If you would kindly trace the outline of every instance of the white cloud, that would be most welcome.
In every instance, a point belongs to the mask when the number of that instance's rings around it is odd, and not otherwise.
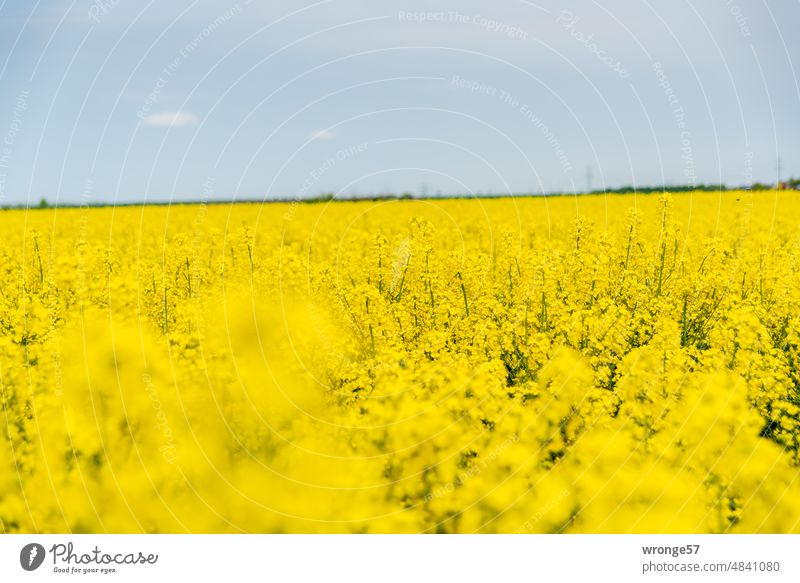
[[[321,129],[322,130],[317,130],[312,133],[310,137],[311,140],[329,140],[334,138],[335,134],[329,130]]]
[[[142,120],[145,125],[168,127],[174,126],[179,127],[197,124],[199,120],[197,116],[189,112],[161,112],[145,116]]]

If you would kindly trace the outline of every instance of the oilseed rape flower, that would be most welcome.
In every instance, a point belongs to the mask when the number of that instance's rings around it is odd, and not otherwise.
[[[605,533],[783,533],[800,531],[800,375],[800,268],[799,201],[788,191],[596,197],[157,206],[3,211],[0,222],[7,244],[0,252],[0,392],[4,430],[0,445],[0,530],[7,533],[88,532]]]

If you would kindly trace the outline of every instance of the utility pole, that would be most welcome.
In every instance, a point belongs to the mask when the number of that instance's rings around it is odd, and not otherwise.
[[[778,156],[777,161],[777,175],[778,183],[777,187],[780,188],[780,184],[782,183],[782,161],[780,156]]]

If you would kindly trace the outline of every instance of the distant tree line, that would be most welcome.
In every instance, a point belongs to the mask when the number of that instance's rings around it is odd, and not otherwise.
[[[791,178],[777,185],[757,182],[747,186],[739,186],[729,187],[724,184],[673,185],[655,186],[636,187],[628,185],[617,188],[600,189],[591,191],[590,194],[619,193],[617,194],[636,193],[640,193],[644,194],[662,192],[714,191],[737,190],[751,190],[758,191],[776,189],[774,188],[800,190],[800,178]]]
[[[723,184],[673,185],[635,187],[631,185],[627,185],[616,188],[597,189],[584,193],[576,194],[627,194],[634,193],[647,194],[665,192],[746,190],[760,191],[778,188],[783,189],[800,190],[800,178],[791,177],[777,185],[757,182],[747,186],[739,186],[729,187]],[[260,203],[265,202],[293,202],[314,203],[327,202],[335,200],[364,201],[372,201],[398,199],[421,199],[432,198],[426,194],[415,195],[409,192],[398,194],[388,192],[357,196],[339,195],[330,192],[300,199],[294,198],[241,200],[236,202]],[[457,194],[445,194],[437,193],[436,198],[495,198],[505,196],[532,196],[534,193],[520,193],[509,195],[475,194],[471,195]],[[0,209],[27,208],[37,208],[44,209],[52,207],[44,196],[36,207],[24,204],[12,205],[0,205]],[[171,202],[155,202],[146,204],[191,204],[196,201],[186,200]],[[114,206],[137,206],[142,203],[118,203]],[[572,195],[572,193],[547,193],[546,196],[555,196]],[[58,204],[62,207],[74,207],[78,204]],[[231,201],[218,200],[211,203],[224,204]],[[90,206],[109,206],[102,203],[95,203]]]
[[[728,189],[726,185],[722,184],[699,184],[697,185],[675,185],[653,186],[636,187],[629,185],[614,188],[600,189],[591,191],[590,194],[612,194],[643,193],[643,194],[663,192],[678,192],[701,191],[719,191]]]

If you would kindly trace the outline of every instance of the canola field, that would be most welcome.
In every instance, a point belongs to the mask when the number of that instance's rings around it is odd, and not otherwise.
[[[499,533],[783,533],[800,531],[799,429],[800,413],[800,193],[785,191],[622,196],[82,208],[0,211],[0,404],[0,533],[354,532]]]

